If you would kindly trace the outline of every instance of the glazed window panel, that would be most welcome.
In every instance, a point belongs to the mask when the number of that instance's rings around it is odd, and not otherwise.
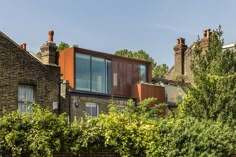
[[[105,59],[96,57],[92,57],[92,92],[102,93],[106,93],[106,66]]]
[[[140,65],[140,81],[147,82],[147,66],[145,65]]]
[[[34,88],[33,86],[25,85],[19,85],[18,88],[18,110],[21,112],[31,112],[32,110],[30,105],[34,102]]]
[[[106,60],[106,92],[107,94],[111,94],[111,90],[112,78],[111,77],[112,75],[111,70],[112,72],[111,67],[111,61],[110,60]]]
[[[76,90],[92,92],[97,93],[110,94],[111,92],[111,61],[104,58],[96,57],[80,53],[76,53],[76,59],[75,78],[75,82]]]
[[[92,103],[88,102],[85,104],[86,112],[87,114],[92,117],[97,117],[98,115],[98,109],[99,111],[98,106],[96,103]]]
[[[76,88],[77,90],[90,91],[90,89],[91,83],[90,85],[91,80],[90,63],[90,56],[88,55],[83,54],[79,53],[76,53]]]

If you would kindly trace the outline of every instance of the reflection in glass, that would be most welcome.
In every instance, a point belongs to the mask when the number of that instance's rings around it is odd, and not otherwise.
[[[79,53],[76,53],[76,88],[77,90],[90,91],[90,77],[91,79],[90,72],[90,56],[88,55],[83,54]]]
[[[101,58],[88,55],[79,53],[76,53],[76,62],[75,77],[76,90],[86,91],[98,93],[109,94],[111,93],[111,61],[104,58]]]
[[[140,81],[147,82],[147,69],[146,65],[140,65]]]
[[[105,82],[106,76],[105,59],[96,57],[92,57],[92,92],[103,93],[107,92],[106,91],[105,89],[106,87]]]

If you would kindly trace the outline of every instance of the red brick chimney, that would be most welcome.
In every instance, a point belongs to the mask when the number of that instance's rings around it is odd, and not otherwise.
[[[26,50],[26,43],[24,43],[20,45],[22,49]]]
[[[54,31],[52,30],[51,29],[48,33],[48,41],[44,44],[42,45],[40,49],[41,49],[41,62],[45,64],[57,64],[58,62],[58,56],[57,47],[55,43],[53,41]]]
[[[204,52],[208,46],[209,40],[210,37],[212,32],[211,33],[211,29],[205,29],[207,30],[203,30],[203,37],[201,41],[201,44],[202,46]]]
[[[176,41],[176,45],[174,46],[175,58],[175,69],[176,73],[178,73],[180,75],[184,75],[184,53],[187,49],[188,48],[186,44],[185,43],[185,39],[183,38],[178,38]]]

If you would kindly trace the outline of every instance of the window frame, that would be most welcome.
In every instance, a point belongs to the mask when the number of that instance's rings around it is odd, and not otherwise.
[[[76,91],[80,91],[89,93],[93,93],[105,95],[111,95],[112,91],[112,72],[112,60],[107,58],[93,55],[79,52],[77,52],[79,51],[75,52],[74,63],[74,75],[74,86]],[[78,65],[77,59],[77,55],[87,56],[89,59],[89,82],[90,80],[89,84],[90,86],[88,90],[86,89],[84,90],[80,87],[78,85],[77,78],[79,80],[77,77],[77,63]],[[92,64],[93,58],[96,58],[104,60],[104,64],[105,76],[105,84],[103,85],[105,89],[104,91],[102,90],[101,92],[93,91],[93,87],[92,83],[93,79],[93,68]],[[76,87],[78,86],[78,88]],[[111,76],[108,76],[109,75]]]
[[[32,108],[29,106],[35,102],[35,86],[33,85],[23,84],[19,84],[18,87],[18,92],[17,90],[18,94],[17,94],[18,96],[17,101],[18,109],[21,113],[25,113],[26,112],[30,113],[32,112]],[[27,88],[30,88],[32,92],[32,101],[26,100],[18,100],[21,99],[19,95],[20,93],[20,88],[24,88],[22,89],[27,90]],[[24,99],[28,99],[26,98],[21,98]],[[24,107],[24,111],[23,109]]]
[[[96,103],[90,102],[86,102],[85,105],[85,111],[88,115],[90,117],[98,117],[99,113],[99,105]],[[87,111],[87,107],[93,108],[91,107],[96,107],[96,115],[94,116],[92,112],[92,111],[91,109],[89,114]]]
[[[140,81],[143,82],[148,82],[148,66],[144,64],[140,64],[139,69],[140,69],[139,73]],[[145,80],[142,79],[142,73],[143,67],[145,69],[145,73],[146,73],[144,77],[145,77]]]

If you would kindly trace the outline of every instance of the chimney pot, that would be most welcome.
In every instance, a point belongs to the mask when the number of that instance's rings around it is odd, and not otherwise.
[[[53,42],[54,31],[52,30],[51,29],[48,33],[48,42]]]
[[[177,46],[179,43],[180,45],[180,40],[178,38],[176,41]]]
[[[184,38],[180,38],[180,44],[186,45],[185,44],[185,39]]]
[[[176,44],[179,45],[180,44],[185,45],[185,39],[183,38],[179,38],[176,40]]]
[[[207,29],[202,32],[204,32],[203,36],[207,38],[209,38],[211,33],[211,29]]]
[[[22,49],[26,50],[26,43],[24,43],[20,45]]]

